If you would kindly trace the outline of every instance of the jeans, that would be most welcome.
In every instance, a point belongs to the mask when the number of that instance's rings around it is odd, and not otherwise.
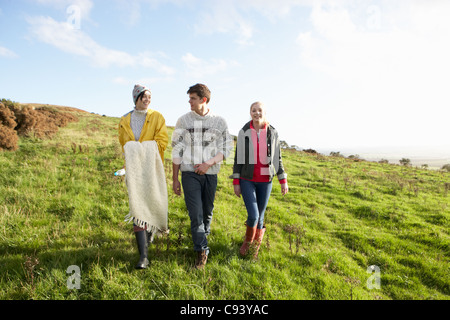
[[[240,183],[241,193],[248,213],[247,226],[252,227],[257,226],[257,229],[262,229],[264,225],[264,216],[265,212],[271,192],[272,188],[272,182],[254,182],[242,179],[240,179]]]
[[[209,254],[209,249],[206,236],[211,232],[210,228],[213,214],[214,202],[217,184],[217,175],[199,175],[194,172],[182,172],[182,184],[185,202],[191,222],[191,231],[194,247],[194,251],[201,251],[206,250],[206,254]]]

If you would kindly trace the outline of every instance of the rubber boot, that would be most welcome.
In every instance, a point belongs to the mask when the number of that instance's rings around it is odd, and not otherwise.
[[[143,231],[139,231],[135,232],[136,239],[139,252],[140,256],[140,260],[139,261],[135,267],[137,269],[145,269],[147,268],[149,264],[148,255],[148,235],[146,230],[141,230]]]
[[[266,229],[264,226],[262,229],[257,229],[255,235],[254,245],[255,249],[253,258],[256,259],[258,258],[258,254],[261,243]]]
[[[249,248],[253,241],[254,240],[257,229],[255,225],[255,227],[250,227],[246,225],[246,227],[247,227],[244,241],[239,251],[242,256],[245,256],[248,252]]]

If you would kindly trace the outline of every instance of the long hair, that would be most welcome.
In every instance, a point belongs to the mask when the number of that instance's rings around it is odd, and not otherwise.
[[[252,103],[250,107],[250,113],[253,106],[258,105],[262,108],[263,112],[262,123],[263,124],[268,126],[269,124],[269,123],[266,116],[266,109],[263,103],[259,101]]]

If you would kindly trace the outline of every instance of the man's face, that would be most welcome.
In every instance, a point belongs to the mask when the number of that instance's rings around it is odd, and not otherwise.
[[[190,93],[189,96],[189,103],[191,107],[191,110],[196,112],[199,113],[199,112],[202,108],[203,103],[204,105],[205,98],[201,98],[195,93]]]

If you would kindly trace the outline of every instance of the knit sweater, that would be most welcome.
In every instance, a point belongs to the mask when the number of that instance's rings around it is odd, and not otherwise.
[[[219,152],[223,154],[225,159],[229,156],[233,146],[233,140],[228,131],[228,127],[226,121],[221,117],[215,114],[210,110],[204,117],[192,111],[180,117],[177,122],[172,137],[172,159],[174,164],[179,164],[182,172],[188,171],[194,172],[194,165],[202,163],[216,156]],[[205,174],[217,174],[220,169],[220,162],[211,166]]]
[[[130,124],[132,130],[135,138],[135,141],[138,141],[141,134],[142,129],[145,122],[146,117],[147,113],[147,109],[143,110],[141,110],[133,109],[135,110],[131,113]]]

